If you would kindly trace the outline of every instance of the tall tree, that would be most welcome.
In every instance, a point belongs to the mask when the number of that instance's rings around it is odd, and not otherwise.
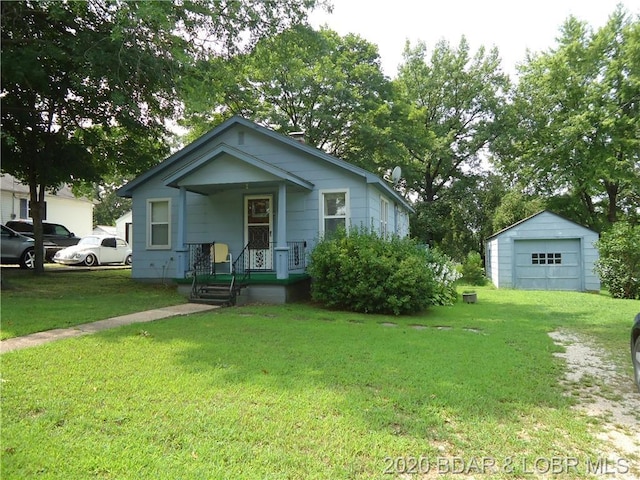
[[[603,218],[611,224],[625,208],[632,212],[640,186],[640,24],[618,8],[610,17],[606,25],[594,33],[585,23],[571,16],[562,26],[557,48],[529,58],[520,68],[520,80],[510,108],[511,127],[507,128],[498,149],[501,167],[542,195],[579,199],[590,226],[597,228]]]
[[[488,52],[482,47],[472,56],[468,44],[463,36],[457,48],[453,48],[445,41],[439,42],[429,57],[426,45],[421,42],[412,48],[408,43],[404,53],[404,60],[395,83],[397,97],[393,108],[384,122],[384,127],[391,141],[397,148],[396,158],[402,166],[407,190],[416,194],[418,202],[425,203],[419,209],[432,212],[426,216],[440,218],[447,213],[444,205],[436,205],[450,190],[452,183],[480,170],[483,157],[497,133],[496,120],[500,113],[503,99],[509,86],[509,79],[501,70],[498,52],[495,48]],[[423,240],[431,242],[437,239],[437,235],[423,232]]]
[[[484,255],[484,240],[496,231],[493,228],[493,219],[496,211],[510,191],[499,176],[489,171],[476,174],[468,174],[452,183],[436,202],[421,202],[416,205],[416,214],[411,219],[411,231],[413,236],[420,238],[428,238],[445,253],[456,260],[462,262],[470,252],[474,251]]]
[[[307,26],[297,25],[276,36],[263,39],[249,55],[226,62],[218,61],[203,63],[197,75],[190,80],[191,100],[187,102],[189,125],[197,127],[198,133],[216,123],[222,117],[238,114],[275,128],[284,133],[303,131],[306,142],[353,163],[366,164],[370,145],[367,130],[367,118],[389,98],[389,81],[383,76],[377,47],[356,35],[350,34],[343,37],[325,27],[317,31]],[[228,83],[223,95],[211,95],[203,102],[202,92],[226,78]]]
[[[79,2],[36,1],[0,2],[2,52],[1,79],[2,138],[2,169],[29,184],[36,242],[36,272],[43,271],[42,244],[42,221],[45,192],[65,182],[82,180],[95,182],[113,166],[125,173],[144,169],[164,152],[165,120],[174,116],[180,105],[175,86],[181,73],[197,56],[232,55],[243,45],[237,38],[246,38],[245,45],[251,45],[259,39],[302,19],[320,0],[250,0],[222,2],[215,0],[193,0],[186,2],[138,2],[91,0]],[[119,131],[116,137],[128,147],[126,159],[119,156],[109,164],[101,154],[115,149],[112,140],[114,130]]]

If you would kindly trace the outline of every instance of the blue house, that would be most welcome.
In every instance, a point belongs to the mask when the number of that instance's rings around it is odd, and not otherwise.
[[[294,138],[276,132],[239,117],[233,117],[119,189],[118,195],[132,198],[132,242],[133,254],[132,277],[142,281],[153,281],[194,279],[192,295],[198,297],[197,286],[209,285],[211,293],[222,280],[251,285],[242,296],[249,300],[282,302],[290,298],[287,287],[304,278],[308,254],[320,238],[340,227],[350,228],[360,226],[377,229],[382,235],[408,236],[410,205],[388,183],[372,173],[341,160]],[[207,289],[201,288],[202,297],[206,297]]]

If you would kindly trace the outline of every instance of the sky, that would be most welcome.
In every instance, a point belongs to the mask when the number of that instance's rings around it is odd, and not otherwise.
[[[457,47],[462,36],[466,36],[473,54],[481,45],[486,48],[497,47],[502,59],[503,70],[510,75],[516,75],[516,64],[524,61],[527,49],[533,52],[545,51],[555,46],[555,41],[565,20],[571,15],[587,23],[595,30],[604,25],[619,3],[631,14],[640,16],[640,0],[539,0],[535,1],[507,0],[329,0],[334,4],[333,13],[313,12],[310,18],[311,25],[315,27],[326,25],[343,36],[349,33],[355,33],[378,46],[384,73],[391,78],[396,76],[398,66],[402,61],[402,53],[407,39],[414,45],[420,40],[426,42],[429,53],[438,41],[445,40],[453,47]]]

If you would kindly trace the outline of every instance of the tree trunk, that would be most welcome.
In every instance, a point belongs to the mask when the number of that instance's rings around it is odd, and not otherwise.
[[[30,202],[31,216],[33,223],[34,242],[35,254],[35,260],[34,273],[39,274],[44,273],[44,256],[43,221],[45,206],[44,195],[45,197],[45,189],[43,185],[38,185],[37,181],[34,179],[29,182],[30,192]]]
[[[615,182],[611,182],[605,181],[604,183],[608,197],[609,203],[608,207],[607,218],[610,224],[616,223],[617,219],[617,198],[619,190],[619,184]]]

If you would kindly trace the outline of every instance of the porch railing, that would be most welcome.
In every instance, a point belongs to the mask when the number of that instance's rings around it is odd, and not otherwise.
[[[266,245],[255,246],[248,243],[243,250],[234,261],[234,271],[238,274],[246,273],[250,276],[250,272],[270,272],[275,271],[275,243],[270,243]],[[303,272],[306,268],[306,241],[287,241],[287,247],[289,248],[287,265],[289,272]]]
[[[247,244],[241,252],[231,251],[233,259],[231,270],[237,277],[250,276],[250,272],[270,272],[275,271],[274,243],[257,247]],[[188,271],[200,276],[229,273],[229,264],[215,262],[223,259],[213,259],[211,255],[213,243],[188,243],[189,253]],[[287,241],[288,251],[288,272],[304,272],[306,268],[306,241]]]

